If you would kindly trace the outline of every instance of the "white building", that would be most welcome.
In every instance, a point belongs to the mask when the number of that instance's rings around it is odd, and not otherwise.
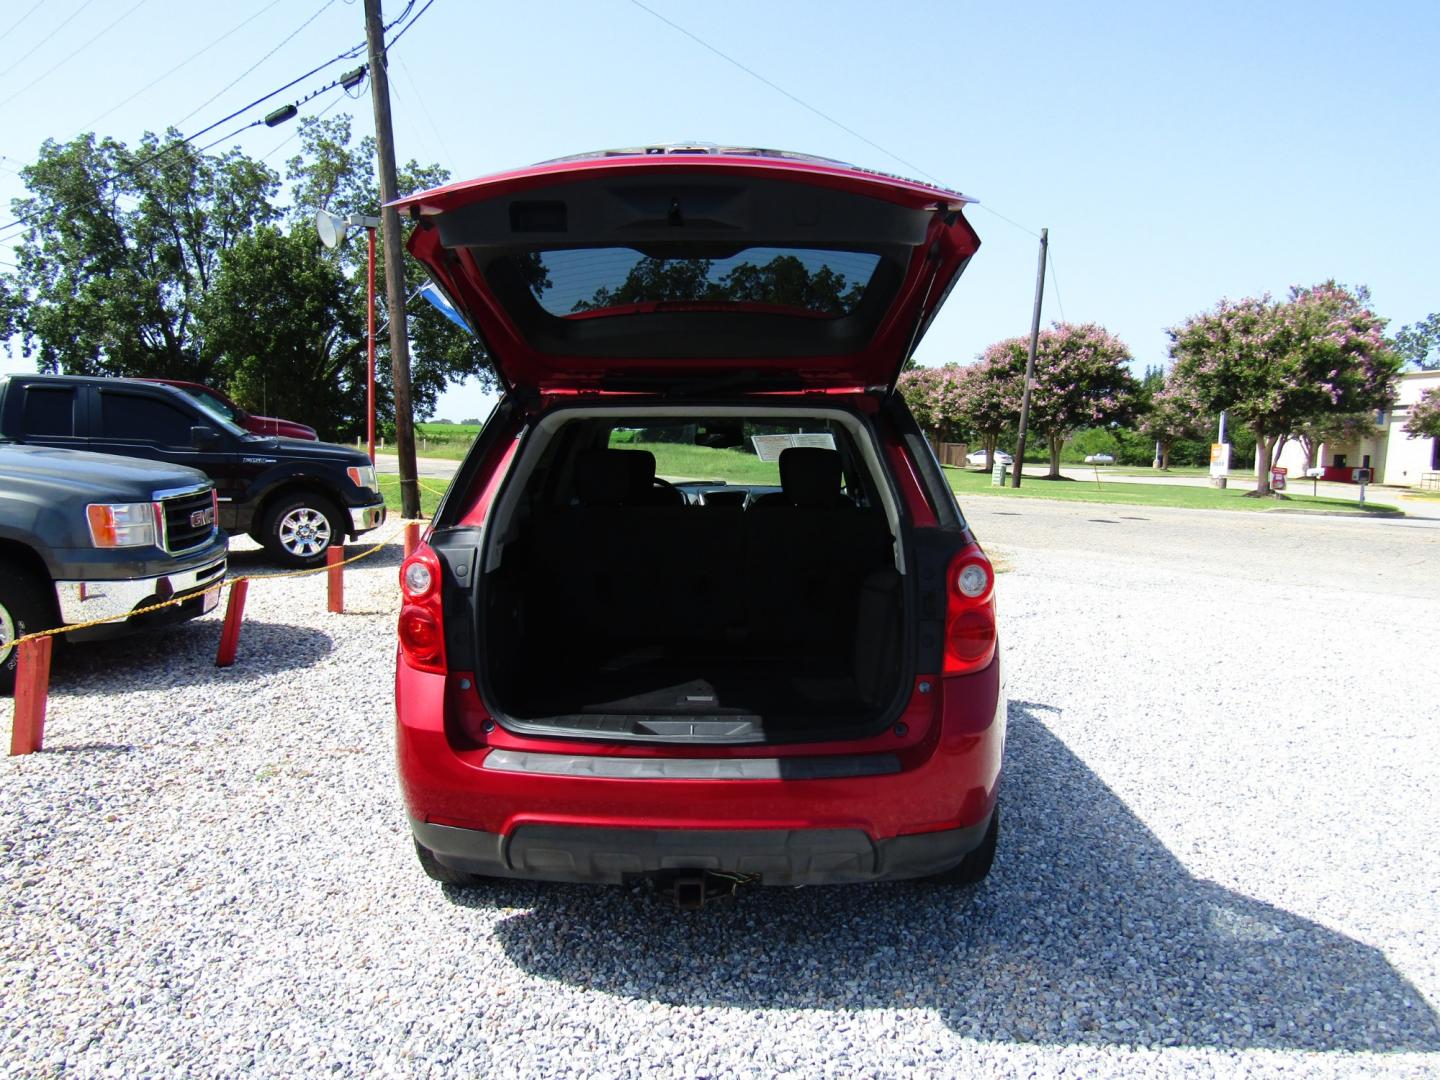
[[[1353,481],[1356,468],[1370,468],[1373,482],[1389,485],[1420,487],[1428,478],[1431,484],[1440,481],[1440,439],[1409,435],[1404,429],[1412,408],[1424,390],[1440,387],[1440,371],[1418,371],[1401,374],[1396,383],[1397,399],[1391,409],[1376,412],[1374,429],[1362,437],[1347,442],[1321,445],[1317,453],[1316,465],[1324,469],[1326,480]],[[1291,479],[1303,477],[1305,466],[1304,452],[1297,440],[1287,442],[1275,464],[1287,468]]]

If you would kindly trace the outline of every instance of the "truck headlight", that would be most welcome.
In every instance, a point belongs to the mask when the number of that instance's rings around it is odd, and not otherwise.
[[[159,531],[156,518],[157,504],[149,502],[124,504],[88,504],[87,517],[92,542],[96,547],[105,548],[154,546],[158,544]]]
[[[359,487],[379,491],[376,475],[376,471],[373,465],[357,467],[353,466],[347,468],[347,474],[352,483]]]

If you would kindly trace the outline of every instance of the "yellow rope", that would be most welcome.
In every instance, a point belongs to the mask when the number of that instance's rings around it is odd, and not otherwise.
[[[0,647],[15,647],[25,642],[125,620],[166,608],[183,604],[241,581],[270,580],[301,577],[329,571],[332,567],[329,563],[319,566],[298,570],[256,576],[246,575],[224,579],[200,590],[116,615],[84,622],[68,624],[23,635]],[[397,527],[368,549],[340,561],[336,566],[343,566],[368,557],[376,552],[402,531],[405,525],[413,523],[425,524],[423,520],[400,519],[397,523]]]

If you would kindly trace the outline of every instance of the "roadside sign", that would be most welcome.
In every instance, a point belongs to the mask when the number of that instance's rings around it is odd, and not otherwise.
[[[1271,472],[1271,489],[1275,491],[1281,491],[1285,490],[1288,471],[1286,467],[1272,467]]]
[[[1227,477],[1229,471],[1231,456],[1231,443],[1212,443],[1210,457],[1210,477]]]

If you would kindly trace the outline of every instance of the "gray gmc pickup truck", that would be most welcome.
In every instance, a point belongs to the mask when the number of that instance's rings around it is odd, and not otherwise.
[[[35,631],[123,615],[163,600],[195,594],[191,600],[153,612],[65,633],[65,640],[84,641],[186,620],[214,609],[219,592],[200,593],[223,579],[227,568],[225,535],[218,526],[214,484],[203,474],[187,467],[120,456],[0,442],[0,694],[13,690],[17,650],[10,645],[16,638]]]

